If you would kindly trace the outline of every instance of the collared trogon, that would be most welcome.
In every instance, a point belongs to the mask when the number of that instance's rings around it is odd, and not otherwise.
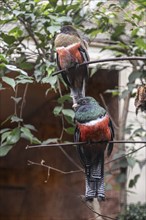
[[[56,36],[55,43],[56,50],[57,54],[57,63],[59,70],[65,69],[65,70],[62,74],[62,76],[64,80],[68,87],[70,87],[71,93],[71,95],[73,99],[73,103],[76,103],[79,98],[85,97],[85,89],[86,81],[88,78],[88,66],[86,65],[80,66],[78,65],[89,60],[89,56],[87,50],[87,42],[81,38],[79,34],[76,29],[72,26],[70,25],[66,25],[61,28],[60,33]]]
[[[93,198],[97,198],[100,201],[105,199],[104,186],[104,153],[106,149],[108,157],[111,153],[113,148],[113,143],[109,143],[107,142],[113,140],[114,136],[114,132],[111,120],[108,114],[104,108],[100,106],[98,102],[94,98],[90,97],[86,97],[78,100],[76,105],[75,120],[76,124],[76,128],[74,138],[75,142],[88,142],[84,145],[79,145],[77,147],[81,162],[85,168],[86,190],[85,194],[86,200],[93,201]],[[98,141],[102,143],[92,143]]]

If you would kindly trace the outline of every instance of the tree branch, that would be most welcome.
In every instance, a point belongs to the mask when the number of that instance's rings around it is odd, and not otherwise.
[[[105,62],[118,61],[133,60],[142,60],[146,61],[146,57],[118,57],[114,58],[111,58],[101,59],[90,61],[89,61],[79,64],[79,67],[85,65],[93,64],[96,63]],[[67,70],[65,69],[61,69],[63,70],[60,70],[52,74],[52,76],[58,75],[59,74]],[[74,68],[75,67],[72,67],[68,69]]]
[[[53,170],[62,174],[66,174],[64,175],[68,174],[72,174],[75,173],[82,172],[82,170],[66,171],[63,171],[59,169],[52,167],[43,163],[46,161],[42,160],[41,163],[39,163],[28,160],[28,165],[35,165],[44,167],[50,170]]]

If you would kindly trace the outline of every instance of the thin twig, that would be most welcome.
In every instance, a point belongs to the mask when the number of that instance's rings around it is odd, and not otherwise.
[[[14,108],[14,115],[18,116],[17,115],[17,104],[15,100]],[[17,98],[18,92],[18,84],[16,85],[15,94],[15,99]]]
[[[146,145],[142,145],[144,146],[138,148],[138,149],[132,151],[126,154],[124,154],[119,157],[109,161],[105,163],[105,165],[110,163],[121,159],[126,157],[127,156],[136,152],[140,150],[145,147],[146,147]],[[68,154],[67,158],[77,166],[80,170],[81,171],[83,171],[81,167],[77,164],[76,164],[74,160],[73,162],[71,157],[70,159]],[[26,150],[27,149],[36,148],[37,146],[38,145],[34,146],[27,146]],[[135,143],[146,143],[146,141],[142,142],[138,141]],[[56,147],[56,144],[52,145],[49,146],[51,147],[55,145]],[[46,147],[49,145],[44,145]],[[131,143],[131,141],[127,142],[130,143]],[[41,146],[40,144],[39,147]],[[121,143],[123,143],[122,141]],[[71,143],[70,144],[71,146]],[[72,144],[73,146],[73,143]],[[58,144],[57,145],[58,147]]]
[[[103,62],[118,61],[133,60],[142,60],[146,61],[146,57],[118,57],[114,58],[111,58],[101,59],[90,61],[89,61],[79,64],[79,67],[85,65],[87,65],[97,63]],[[63,70],[60,70],[52,74],[52,76],[54,76],[66,71],[66,69],[61,69]],[[75,67],[72,67],[68,69],[74,68]]]
[[[89,144],[88,142],[71,142],[67,143],[63,143],[51,144],[46,145],[48,144],[32,145],[28,145],[27,144],[26,149],[38,148],[47,147],[51,147],[70,146],[82,145]],[[90,144],[106,143],[108,144],[109,143],[116,143],[121,144],[125,143],[130,144],[140,144],[144,143],[145,145],[146,141],[136,141],[120,140],[115,140],[113,141],[99,141],[91,142]]]
[[[99,95],[102,101],[104,106],[108,113],[111,119],[113,124],[116,129],[120,129],[119,128],[116,124],[114,120],[111,115],[112,114],[109,114],[109,111],[104,99],[102,94],[100,93]]]
[[[136,152],[144,148],[145,146],[146,148],[146,145],[141,146],[143,147],[139,147],[139,148],[132,151],[126,154],[124,154],[119,157],[109,161],[110,162],[106,162],[105,165],[110,163],[121,159],[126,157],[127,156]]]
[[[28,82],[25,86],[25,87],[24,91],[21,105],[20,110],[20,118],[22,118],[23,110],[24,105],[26,101],[26,96],[28,88]]]
[[[70,157],[70,155],[60,146],[59,148],[67,158],[69,161],[70,161],[78,168],[82,171],[84,170],[76,163],[72,157]]]
[[[103,215],[97,212],[90,206],[82,199],[81,200],[86,206],[86,207],[94,213],[98,215],[100,217],[113,220],[118,220],[115,218],[113,218],[109,216]]]
[[[28,160],[28,165],[35,165],[44,167],[48,169],[53,170],[62,174],[69,174],[81,172],[81,170],[67,171],[63,171],[59,169],[52,167],[43,163],[45,162],[43,161],[40,163],[35,162]]]

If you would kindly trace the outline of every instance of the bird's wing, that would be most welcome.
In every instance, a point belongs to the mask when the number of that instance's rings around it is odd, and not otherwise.
[[[81,54],[84,61],[89,61],[89,55],[87,51],[87,49],[86,49],[82,46],[80,46],[79,50]]]
[[[82,162],[83,167],[86,167],[87,163],[87,155],[86,155],[84,147],[86,146],[83,145],[77,145],[77,150],[80,158],[81,164]],[[74,135],[74,141],[77,142],[81,141],[80,138],[80,131],[78,127],[76,127]]]
[[[74,142],[79,142],[80,140],[80,131],[78,127],[76,126],[74,134]],[[80,158],[80,160],[83,166],[85,166],[85,164],[83,164],[83,160],[84,162],[83,157],[81,151],[81,146],[79,145],[77,145],[77,150],[79,154]]]
[[[60,65],[58,53],[56,53],[56,60],[58,69],[61,70],[61,66]]]
[[[114,130],[111,119],[109,121],[109,126],[111,134],[111,139],[109,140],[113,141],[114,137]],[[109,143],[108,145],[107,156],[111,156],[110,155],[113,149],[113,143]]]

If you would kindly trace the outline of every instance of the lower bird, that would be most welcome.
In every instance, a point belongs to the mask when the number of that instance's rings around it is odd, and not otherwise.
[[[108,143],[108,141],[112,141],[114,137],[114,131],[111,120],[108,114],[104,108],[100,106],[98,102],[94,98],[90,97],[86,97],[78,100],[74,107],[76,108],[75,117],[76,127],[74,137],[74,142],[87,142],[87,144],[79,145],[77,147],[81,162],[85,170],[85,182],[86,186],[85,195],[86,200],[91,201],[96,198],[100,201],[105,200],[104,183],[104,153],[107,147],[107,154],[109,157],[113,149],[113,143]]]

